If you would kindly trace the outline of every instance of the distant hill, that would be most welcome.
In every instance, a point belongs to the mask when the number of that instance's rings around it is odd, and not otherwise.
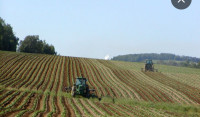
[[[126,61],[133,62],[141,62],[147,59],[160,60],[169,60],[184,61],[189,61],[196,62],[196,63],[200,61],[200,58],[193,57],[187,56],[181,56],[173,54],[167,53],[155,54],[157,53],[146,53],[142,54],[136,54],[120,55],[112,58],[112,60]]]
[[[123,61],[134,62],[142,62],[146,60],[146,59],[150,59],[154,60],[154,63],[169,65],[177,66],[194,67],[199,67],[198,64],[200,62],[200,58],[187,56],[181,56],[173,54],[167,53],[155,54],[157,53],[146,53],[142,54],[136,54],[120,55],[112,58],[111,60]]]

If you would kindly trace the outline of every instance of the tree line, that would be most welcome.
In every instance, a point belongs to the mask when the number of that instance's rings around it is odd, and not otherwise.
[[[16,51],[16,48],[18,44],[19,38],[17,38],[13,32],[13,30],[10,24],[6,24],[2,18],[0,18],[0,50],[11,51]]]
[[[48,54],[55,55],[58,53],[55,50],[54,46],[47,43],[46,42],[45,40],[40,40],[39,35],[30,35],[26,36],[24,40],[20,40],[20,42],[19,43],[19,38],[14,35],[13,29],[10,24],[6,24],[4,20],[0,17],[0,50],[9,51],[14,51],[30,53],[35,53]]]
[[[184,56],[174,55],[176,54],[164,53],[159,54],[153,53],[147,53],[143,54],[136,54],[120,55],[112,58],[111,60],[125,61],[132,62],[143,62],[147,59],[151,59],[154,60],[154,63],[161,64],[176,66],[182,66],[187,67],[200,68],[200,58],[194,57]]]

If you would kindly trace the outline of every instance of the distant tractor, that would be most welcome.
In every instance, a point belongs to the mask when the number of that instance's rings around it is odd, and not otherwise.
[[[76,82],[72,87],[64,88],[68,91],[66,92],[71,92],[71,94],[74,98],[76,96],[74,95],[79,95],[89,98],[89,97],[94,95],[94,93],[95,89],[89,89],[89,86],[86,84],[87,80],[86,78],[78,77],[77,79],[76,77]]]
[[[156,69],[154,69],[153,61],[151,59],[147,59],[145,65],[145,72],[149,71],[152,72],[158,72],[158,70]],[[144,71],[143,68],[140,70]]]

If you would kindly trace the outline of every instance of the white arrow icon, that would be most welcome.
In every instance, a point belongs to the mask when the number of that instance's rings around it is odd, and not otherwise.
[[[182,1],[184,3],[186,2],[183,0],[179,0],[178,3],[180,3]]]

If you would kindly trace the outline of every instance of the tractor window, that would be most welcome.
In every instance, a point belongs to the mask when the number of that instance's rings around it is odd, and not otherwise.
[[[76,80],[76,85],[80,85],[81,83],[79,79]]]
[[[146,63],[148,64],[152,64],[152,61],[151,60],[147,60]]]
[[[87,82],[83,79],[77,79],[76,81],[76,85],[85,85],[86,83]]]
[[[82,80],[82,85],[85,85],[86,83],[86,82],[83,78]]]

